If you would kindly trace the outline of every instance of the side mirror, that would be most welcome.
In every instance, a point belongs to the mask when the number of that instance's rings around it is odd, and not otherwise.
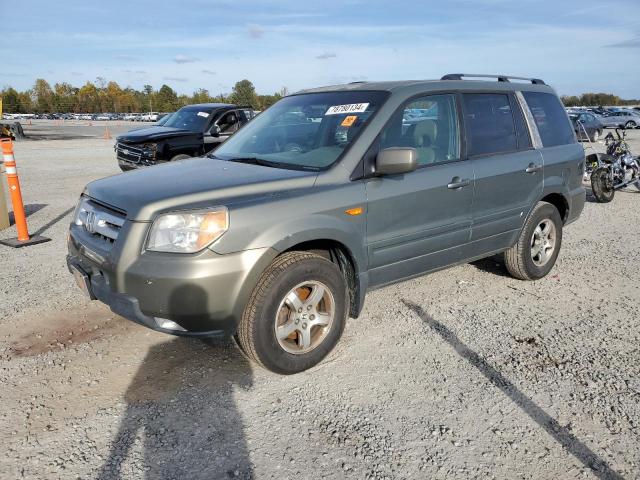
[[[418,155],[416,149],[412,148],[404,148],[395,147],[382,150],[377,154],[376,161],[376,175],[391,175],[407,173],[414,171],[417,167],[417,159]]]
[[[221,130],[219,126],[218,125],[214,125],[211,129],[211,135],[214,137],[219,137],[221,133]]]

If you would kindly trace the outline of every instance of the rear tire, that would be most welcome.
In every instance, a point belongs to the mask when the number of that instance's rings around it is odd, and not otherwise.
[[[637,126],[636,122],[630,120],[630,121],[627,122],[624,127],[626,129],[635,129]]]
[[[594,131],[592,135],[591,141],[593,142],[597,142],[599,140],[600,134],[598,130],[594,130]]]
[[[278,257],[263,273],[247,304],[238,328],[237,339],[243,352],[251,359],[271,371],[281,374],[293,374],[309,369],[323,360],[333,349],[342,335],[348,314],[349,296],[346,282],[338,266],[320,255],[308,252],[287,252]]]
[[[602,203],[608,203],[612,201],[615,195],[615,191],[611,182],[609,168],[607,167],[600,167],[593,171],[591,175],[591,180],[592,192],[597,202]]]
[[[554,266],[561,247],[562,239],[562,220],[556,207],[546,202],[539,202],[533,209],[520,233],[517,243],[504,253],[504,261],[507,271],[514,277],[521,280],[537,280],[547,275]]]

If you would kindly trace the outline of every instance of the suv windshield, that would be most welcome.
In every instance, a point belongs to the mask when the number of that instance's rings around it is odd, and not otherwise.
[[[209,119],[211,112],[192,108],[183,108],[172,114],[163,126],[177,128],[199,132],[204,130]]]
[[[284,98],[259,115],[215,151],[215,157],[225,160],[247,161],[275,167],[318,170],[330,167],[350,145],[359,132],[388,96],[388,92],[374,91],[336,92],[301,94]]]

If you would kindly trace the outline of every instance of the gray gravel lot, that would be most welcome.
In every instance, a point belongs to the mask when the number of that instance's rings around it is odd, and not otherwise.
[[[277,376],[248,363],[234,345],[171,337],[142,328],[83,298],[65,267],[66,229],[78,195],[89,180],[118,173],[110,139],[80,138],[68,140],[25,141],[15,145],[30,229],[52,238],[50,243],[16,250],[0,246],[0,383],[0,440],[5,449],[0,461],[0,479],[98,478],[103,479],[330,478],[334,479],[495,478],[505,479],[640,478],[640,246],[640,191],[618,192],[610,205],[588,203],[580,220],[566,229],[559,261],[549,277],[531,284],[513,279],[493,259],[474,262],[369,293],[361,318],[350,321],[336,353],[313,370],[290,377]],[[632,147],[640,154],[640,130],[631,133]],[[1,239],[16,234],[12,230],[0,232]]]

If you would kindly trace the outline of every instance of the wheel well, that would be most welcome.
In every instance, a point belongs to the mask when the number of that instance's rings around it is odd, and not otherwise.
[[[307,251],[315,253],[324,257],[337,265],[343,274],[349,290],[350,304],[349,315],[353,318],[357,318],[360,311],[359,298],[360,300],[360,289],[357,274],[356,264],[351,253],[347,247],[338,241],[325,239],[326,240],[316,240],[304,242],[293,246],[285,251]]]
[[[569,207],[568,203],[566,199],[563,195],[557,193],[553,193],[548,195],[540,200],[550,203],[556,207],[564,224],[566,220],[569,212]]]

